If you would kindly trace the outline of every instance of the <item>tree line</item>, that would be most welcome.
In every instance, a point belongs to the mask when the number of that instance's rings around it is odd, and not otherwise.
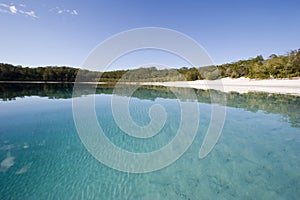
[[[259,79],[300,77],[300,49],[298,50],[293,50],[284,55],[277,55],[273,54],[267,59],[265,59],[260,55],[256,57],[245,60],[241,60],[236,62],[197,68],[195,67],[191,68],[185,67],[178,69],[157,69],[156,67],[142,68],[130,70],[120,70],[104,72],[98,72],[85,70],[81,70],[82,77],[80,81],[92,81],[115,82],[120,80],[125,81],[182,81],[187,80],[189,81],[207,79],[212,80],[228,77],[233,78],[245,77]],[[0,63],[0,81],[40,81],[73,82],[75,81],[79,68],[50,66],[33,68],[28,67],[16,66],[10,64]]]

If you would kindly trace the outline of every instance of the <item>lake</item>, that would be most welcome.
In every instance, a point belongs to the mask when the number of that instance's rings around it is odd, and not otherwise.
[[[178,99],[168,87],[140,87],[133,94],[127,95],[128,86],[121,89],[124,93],[117,95],[113,92],[114,86],[102,85],[95,89],[96,95],[85,89],[74,97],[71,84],[0,84],[0,199],[164,199],[298,199],[300,195],[300,97],[276,94],[256,93],[241,94],[212,91],[193,90],[198,100]],[[199,109],[199,120],[195,137],[182,156],[166,167],[146,173],[130,173],[116,170],[97,160],[87,149],[77,131],[73,117],[72,103],[74,99],[79,100],[93,96],[95,103],[95,114],[107,138],[115,145],[129,152],[143,153],[152,152],[172,142],[182,121],[180,103],[196,104]],[[125,133],[115,122],[111,101],[116,96],[120,99],[129,99],[129,113],[138,126],[145,126],[150,123],[149,109],[154,105],[159,105],[164,108],[166,119],[164,125],[155,136],[147,138],[133,137]],[[217,105],[226,109],[226,116],[220,137],[211,152],[203,158],[199,158],[199,150],[202,144],[210,122],[213,103],[210,98],[211,94],[225,96],[227,100],[226,105]],[[109,156],[114,157],[114,152],[104,152]],[[186,89],[173,89],[183,93]],[[89,125],[85,130],[89,132]],[[119,158],[122,165],[122,158]],[[196,122],[191,120],[191,124]]]

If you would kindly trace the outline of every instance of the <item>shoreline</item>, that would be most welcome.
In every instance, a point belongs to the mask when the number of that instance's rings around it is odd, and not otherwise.
[[[285,94],[289,95],[300,96],[300,77],[292,79],[266,79],[258,80],[241,77],[236,79],[228,78],[224,78],[217,80],[207,80],[185,81],[163,82],[119,82],[119,84],[130,85],[145,85],[154,86],[177,87],[188,87],[192,88],[205,90],[212,89],[217,90],[228,93],[229,92],[247,93],[250,92],[259,92],[281,94]],[[0,83],[16,83],[20,84],[24,83],[35,84],[73,84],[74,82],[39,81],[0,81]],[[111,84],[113,83],[107,82],[80,82],[83,84]]]
[[[233,92],[241,93],[256,92],[260,92],[278,94],[283,94],[296,96],[300,96],[300,78],[294,79],[270,79],[256,80],[242,77],[242,78],[233,79],[229,78],[225,78],[218,80],[203,80],[189,81],[167,82],[143,82],[138,84],[145,85],[163,86],[170,87],[188,87],[192,88],[205,90],[212,89],[221,91],[226,93]],[[129,83],[132,84],[134,83]]]

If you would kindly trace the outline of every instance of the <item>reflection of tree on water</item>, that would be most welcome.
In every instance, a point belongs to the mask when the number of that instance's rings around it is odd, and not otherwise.
[[[36,83],[30,84],[19,84],[4,83],[0,84],[0,98],[4,101],[15,100],[16,97],[34,96],[47,97],[50,99],[55,98],[71,98],[72,96],[72,92],[73,84],[34,84]]]
[[[225,95],[227,99],[227,106],[231,107],[240,108],[253,112],[256,112],[261,109],[267,113],[279,114],[294,127],[300,127],[300,113],[298,112],[300,109],[300,97],[294,96],[277,94],[257,93],[250,92],[246,94],[230,93],[225,93],[213,90],[207,91],[194,89],[194,90],[197,95],[198,101],[202,103],[210,103],[210,95]],[[14,100],[17,97],[34,96],[47,97],[50,99],[57,99],[64,98],[62,99],[72,98],[73,84],[13,84],[0,84],[0,98],[4,101]],[[176,97],[171,90],[165,87],[157,86],[144,86],[138,88],[131,96],[141,99],[153,100],[157,98],[176,98]],[[96,92],[98,94],[112,94],[115,87],[114,85],[98,85]],[[81,94],[77,94],[76,96],[91,94],[91,86],[86,84],[86,91],[84,86]],[[123,91],[122,95],[126,96],[127,90],[129,91],[130,86],[121,86]],[[177,88],[178,92],[183,93],[189,89],[183,88]]]

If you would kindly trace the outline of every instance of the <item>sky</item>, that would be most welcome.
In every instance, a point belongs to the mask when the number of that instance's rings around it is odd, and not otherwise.
[[[146,27],[161,27],[175,30],[187,35],[199,43],[207,52],[215,64],[226,63],[263,55],[265,59],[272,54],[285,54],[290,50],[296,50],[300,48],[300,0],[225,0],[198,0],[175,1],[159,0],[116,0],[112,1],[106,0],[78,0],[74,1],[66,0],[37,1],[37,0],[12,1],[0,0],[0,62],[32,67],[43,66],[65,66],[80,67],[93,49],[100,43],[111,36],[130,29]],[[112,64],[111,69],[120,69],[133,68],[144,63],[162,63],[174,67],[181,67],[187,65],[184,61],[164,53],[150,52],[144,51],[121,59]]]

